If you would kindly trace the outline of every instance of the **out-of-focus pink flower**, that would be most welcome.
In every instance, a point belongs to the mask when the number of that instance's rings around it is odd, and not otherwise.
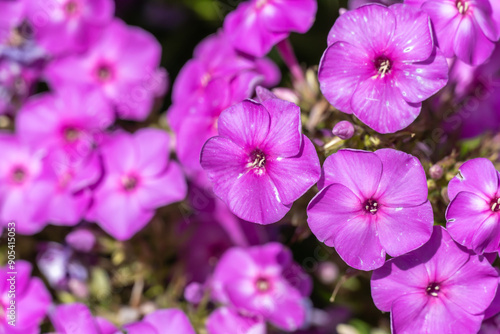
[[[51,321],[55,329],[58,334],[115,334],[119,332],[118,328],[117,328],[104,318],[94,318],[86,305],[79,303],[73,303],[71,304],[63,304],[56,307],[50,314]]]
[[[34,333],[38,333],[40,325],[44,318],[51,303],[51,296],[40,278],[36,277],[31,277],[32,266],[29,262],[22,260],[16,260],[15,269],[9,268],[7,266],[0,268],[0,282],[2,282],[0,290],[0,311],[2,315],[0,319],[0,332],[7,334]]]
[[[66,236],[65,240],[68,245],[77,251],[86,253],[92,250],[96,243],[96,238],[94,234],[88,229],[84,228],[75,229]]]
[[[145,226],[153,216],[156,208],[181,200],[186,196],[187,189],[185,180],[181,170],[177,163],[169,160],[169,139],[168,134],[160,130],[152,129],[141,129],[133,135],[122,132],[111,135],[101,147],[105,173],[103,178],[94,190],[94,200],[87,216],[88,219],[96,222],[111,235],[120,240],[128,239]]]
[[[371,280],[371,289],[374,302],[379,309],[385,312],[391,312],[391,327],[395,333],[455,334],[459,328],[461,333],[477,333],[484,317],[484,313],[494,298],[498,284],[498,274],[485,258],[471,254],[454,242],[446,230],[440,226],[434,226],[432,237],[424,246],[405,255],[391,259],[381,268],[374,271]]]
[[[381,133],[392,133],[403,129],[412,123],[420,113],[422,102],[436,93],[447,84],[448,76],[448,67],[445,57],[434,45],[428,14],[408,5],[398,4],[387,7],[377,4],[371,4],[349,11],[338,18],[328,36],[328,47],[321,60],[318,76],[321,90],[327,99],[333,106],[346,113],[352,113],[368,126]]]
[[[43,168],[42,159],[46,154],[42,151],[33,149],[26,145],[19,142],[18,138],[11,136],[2,136],[0,139],[0,150],[2,153],[2,158],[0,161],[0,222],[4,225],[12,221],[16,223],[16,232],[23,234],[32,234],[41,230],[46,225],[46,216],[45,207],[49,199],[47,195],[48,191],[48,186],[44,182],[40,182]]]
[[[432,233],[433,219],[433,210],[427,198],[428,191],[425,173],[418,159],[406,153],[390,149],[382,149],[375,152],[370,152],[355,150],[342,150],[328,157],[323,166],[324,173],[318,185],[321,191],[311,200],[307,210],[309,227],[319,240],[329,246],[333,246],[341,257],[348,265],[361,270],[371,270],[381,267],[386,259],[386,253],[392,256],[398,256],[418,248],[428,241]]]
[[[52,56],[82,52],[86,50],[91,43],[96,40],[106,25],[110,23],[114,14],[114,2],[111,0],[57,0],[53,1],[41,0],[23,0],[28,3],[27,15],[36,43]]]
[[[355,130],[353,124],[348,121],[342,121],[337,123],[334,127],[332,131],[332,134],[339,137],[339,138],[343,140],[347,140],[351,138],[354,134]]]
[[[234,309],[226,307],[221,307],[211,313],[207,320],[206,326],[207,328],[208,334],[226,334],[230,333],[239,334],[267,334],[265,322],[259,317],[253,317],[245,316],[239,313]]]
[[[291,32],[304,33],[308,31],[314,22],[317,9],[317,4],[316,0],[251,0],[242,3],[224,19],[224,30],[235,49],[253,56],[261,57],[268,53],[274,45],[288,37]]]
[[[89,86],[101,91],[115,109],[118,117],[133,120],[142,120],[146,118],[152,109],[154,100],[158,93],[158,87],[165,87],[165,83],[157,81],[165,76],[158,75],[161,53],[161,47],[156,39],[149,33],[139,28],[128,26],[119,19],[115,19],[104,29],[99,40],[92,44],[88,51],[82,55],[71,55],[67,57],[55,60],[49,64],[46,70],[46,77],[51,87],[57,90],[69,86],[81,89]]]
[[[218,131],[219,135],[208,140],[203,148],[201,155],[201,164],[214,186],[214,193],[225,202],[233,213],[242,219],[260,224],[268,224],[276,222],[285,216],[292,204],[317,182],[320,176],[319,160],[313,144],[302,132],[299,106],[273,97],[260,103],[248,100],[227,109],[222,113],[218,121]]]
[[[306,322],[306,306],[303,299],[311,293],[311,279],[299,269],[293,261],[290,251],[278,243],[269,243],[265,245],[246,248],[232,248],[226,252],[219,262],[215,270],[212,281],[213,296],[215,300],[229,305],[244,312],[248,315],[260,317],[279,328],[290,331],[296,330]]]
[[[446,57],[452,57],[456,55],[458,58],[468,64],[476,66],[485,62],[491,55],[500,36],[500,20],[494,13],[492,6],[498,6],[498,2],[494,0],[407,0],[405,2],[423,10],[428,13],[431,18],[438,45]]]

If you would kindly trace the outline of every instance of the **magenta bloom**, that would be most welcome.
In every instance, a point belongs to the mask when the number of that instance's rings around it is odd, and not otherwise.
[[[456,55],[458,58],[468,64],[476,66],[486,61],[491,55],[495,47],[495,42],[499,40],[500,36],[500,17],[495,15],[495,8],[492,8],[494,0],[407,0],[404,2],[419,7],[428,13],[431,18],[439,47],[443,52],[446,57],[452,57]]]
[[[156,208],[181,200],[186,196],[186,184],[181,170],[177,163],[168,160],[170,140],[166,132],[154,129],[143,129],[132,135],[122,132],[111,136],[101,147],[105,173],[103,179],[96,187],[94,191],[94,200],[87,216],[88,219],[96,222],[107,232],[115,238],[121,240],[128,239],[145,226],[153,216]]]
[[[498,274],[485,258],[472,255],[453,241],[447,231],[439,226],[435,226],[431,239],[422,247],[405,255],[390,260],[381,268],[374,271],[371,281],[372,296],[375,304],[379,309],[385,312],[391,312],[391,325],[393,333],[456,334],[458,329],[460,333],[478,333],[485,311],[495,296],[498,284]]]
[[[304,33],[308,31],[314,22],[317,9],[317,5],[316,0],[252,0],[241,3],[233,12],[229,13],[224,22],[224,31],[229,37],[231,42],[235,49],[253,56],[260,57],[268,53],[274,45],[288,37],[291,32]]]
[[[434,45],[428,15],[408,5],[396,4],[389,7],[372,4],[348,12],[338,18],[328,36],[328,47],[321,60],[318,76],[321,90],[326,98],[333,106],[346,113],[352,113],[368,126],[381,133],[393,133],[406,127],[413,122],[420,113],[422,102],[437,92],[446,85],[448,77],[448,67],[446,60]]]
[[[213,295],[217,301],[228,304],[248,315],[261,317],[280,329],[294,331],[304,324],[306,317],[306,305],[303,299],[311,293],[311,280],[298,269],[292,259],[291,254],[284,246],[278,243],[269,243],[265,245],[246,248],[233,248],[227,251],[220,260],[215,270],[212,281]]]
[[[57,306],[50,314],[50,318],[55,329],[58,334],[115,334],[121,332],[110,322],[103,318],[94,318],[86,305],[79,303],[74,303],[70,304],[65,304]]]
[[[28,17],[34,33],[34,37],[38,45],[52,55],[56,55],[79,52],[86,50],[90,43],[96,40],[103,29],[112,20],[114,13],[114,2],[111,0],[64,0],[54,1],[49,4],[46,0],[33,0],[24,2],[29,3],[28,12]]]
[[[15,266],[15,270],[10,270],[7,266],[0,268],[0,304],[0,312],[2,315],[0,318],[0,332],[6,334],[33,333],[38,333],[40,324],[41,324],[51,303],[51,296],[40,278],[36,277],[31,277],[32,266],[29,262],[22,260],[16,260]],[[15,298],[10,297],[11,290],[15,290]],[[8,324],[14,319],[15,327]],[[10,272],[16,272],[16,274],[10,274]]]
[[[222,112],[218,122],[219,135],[208,140],[203,148],[201,155],[201,164],[213,184],[214,193],[225,202],[233,213],[242,219],[260,224],[268,224],[276,222],[285,216],[292,204],[317,182],[320,176],[320,166],[318,156],[312,143],[301,131],[300,109],[295,104],[274,98],[258,103],[248,99]]]
[[[468,161],[460,167],[458,175],[451,180],[448,186],[448,195],[451,201],[446,211],[447,227],[448,231],[455,241],[479,254],[486,252],[497,252],[500,248],[500,201],[499,174],[491,162],[484,158],[477,158]]]
[[[145,316],[142,322],[150,325],[154,327],[157,334],[169,333],[184,334],[196,334],[188,318],[184,312],[178,309],[161,309],[163,310],[158,310]]]
[[[307,209],[309,226],[316,237],[330,247],[334,247],[340,256],[349,266],[362,270],[372,270],[382,266],[386,258],[386,253],[392,256],[402,255],[419,247],[429,240],[432,232],[433,214],[431,204],[427,199],[428,191],[425,173],[418,159],[408,154],[391,149],[382,149],[373,153],[359,150],[342,150],[328,157],[323,166],[323,175],[318,185],[321,190],[311,201]]]
[[[206,326],[207,328],[208,334],[226,334],[230,333],[245,334],[266,334],[266,327],[264,322],[257,317],[251,317],[245,316],[230,308],[222,307],[211,313],[207,320]]]
[[[25,234],[33,234],[39,232],[46,224],[46,217],[45,206],[48,201],[46,185],[41,181],[43,168],[42,159],[45,155],[40,150],[36,150],[20,142],[15,136],[0,136],[0,151],[2,155],[0,162],[0,225],[5,225],[9,222],[16,221],[16,233]]]
[[[46,75],[50,85],[57,90],[69,86],[73,86],[79,89],[89,86],[100,90],[115,109],[120,118],[139,120],[145,119],[153,107],[154,98],[162,93],[160,88],[165,88],[165,83],[159,78],[162,78],[161,72],[158,68],[161,56],[161,47],[151,34],[139,28],[128,26],[118,19],[116,19],[104,29],[98,41],[93,44],[85,54],[73,55],[52,61],[46,70]]]
[[[339,137],[340,139],[345,140],[351,139],[355,132],[354,126],[348,121],[341,121],[336,124],[332,130],[332,134]]]

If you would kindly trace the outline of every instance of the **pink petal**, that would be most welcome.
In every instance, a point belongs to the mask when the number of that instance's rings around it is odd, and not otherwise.
[[[317,8],[317,2],[314,0],[298,0],[290,1],[282,0],[268,3],[263,11],[262,20],[264,24],[270,31],[279,32],[288,32],[292,31],[302,33],[306,33],[311,27],[314,21]]]
[[[188,174],[193,171],[198,171],[201,169],[200,160],[200,155],[205,142],[212,137],[217,136],[217,130],[215,127],[217,120],[210,116],[204,116],[203,115],[186,117],[185,121],[180,128],[180,130],[177,134],[176,146],[176,151],[179,161]]]
[[[481,225],[477,230],[473,238],[472,243],[472,248],[476,254],[481,254],[484,252],[494,252],[498,250],[500,245],[500,227],[498,214],[491,214],[487,219],[483,221]]]
[[[441,299],[429,300],[431,297],[426,296],[425,291],[420,294],[414,294],[402,296],[395,300],[391,312],[391,323],[394,334],[432,333],[447,334],[456,334],[459,327],[462,333],[478,333],[483,316],[481,315],[472,315],[464,311],[459,307],[452,303],[446,302]]]
[[[485,35],[475,20],[469,16],[465,16],[462,20],[455,35],[454,46],[454,50],[458,58],[468,64],[476,66],[485,62],[492,54],[495,48],[495,43],[489,40]]]
[[[269,132],[271,120],[270,116],[265,107],[260,104],[249,100],[246,100],[223,111],[220,116],[218,122],[218,130],[220,136],[228,138],[236,144],[245,149],[254,149],[262,144]]]
[[[339,229],[348,221],[360,215],[365,214],[362,210],[362,203],[358,197],[348,188],[341,184],[336,183],[328,185],[321,190],[310,202],[307,209],[309,227],[318,240],[329,246],[333,246],[335,237]]]
[[[420,113],[421,107],[421,103],[410,103],[406,102],[400,90],[396,85],[396,80],[389,75],[382,78],[378,77],[361,81],[356,89],[352,98],[351,105],[355,115],[364,123],[376,131],[382,133],[392,133],[404,129],[414,121]]]
[[[196,334],[188,318],[185,313],[180,310],[176,309],[164,309],[162,310],[158,310],[145,316],[143,322],[151,325],[160,333],[164,333],[169,332],[181,334]]]
[[[495,196],[497,194],[499,181],[498,174],[493,165],[488,159],[482,158],[478,158],[467,161],[460,167],[458,175],[449,182],[448,189],[448,196],[451,201],[460,191],[467,191],[482,197],[487,202],[491,201]]]
[[[270,313],[265,315],[265,318],[269,320],[270,323],[279,328],[289,331],[294,331],[301,327],[306,322],[306,308],[305,303],[297,290],[286,284],[283,293],[275,295],[275,309]]]
[[[266,162],[266,170],[275,186],[283,203],[291,204],[300,197],[319,180],[321,173],[321,168],[315,147],[307,137],[303,136],[302,143],[303,147],[297,156],[283,159],[273,159]]]
[[[450,278],[442,283],[444,287],[443,293],[445,293],[447,299],[468,313],[473,314],[478,314],[483,313],[490,304],[495,296],[498,285],[498,273],[490,264],[486,259],[480,260],[478,256],[471,256],[470,260],[463,266]]]
[[[333,154],[326,159],[323,167],[324,171],[324,175],[318,184],[320,189],[327,185],[337,183],[344,185],[356,194],[360,200],[365,200],[370,198],[375,194],[381,179],[383,166],[381,160],[375,153],[359,150],[344,149]]]
[[[414,63],[403,63],[395,65],[394,71],[395,85],[399,88],[404,99],[408,102],[418,103],[423,101],[440,91],[448,83],[448,65],[446,59],[437,48],[434,53],[425,61]]]
[[[495,5],[497,7],[499,6],[496,4],[494,5],[488,1],[478,1],[474,4],[477,6],[473,13],[474,18],[481,30],[489,40],[493,41],[497,41],[500,37],[500,22],[496,22],[493,13]]]
[[[432,206],[428,200],[423,205],[412,207],[407,207],[391,208],[382,206],[376,214],[377,220],[377,229],[379,236],[380,242],[387,253],[392,256],[400,256],[421,246],[427,242],[430,238],[432,233],[432,227],[434,222]]]
[[[269,111],[270,119],[269,132],[261,149],[273,156],[285,158],[296,156],[301,149],[302,143],[302,128],[300,108],[293,103],[275,98],[266,100],[261,104]]]
[[[103,156],[104,166],[107,171],[120,172],[126,173],[135,168],[139,157],[139,153],[135,144],[134,139],[132,136],[124,132],[118,132],[105,139],[106,141],[101,148]]]
[[[447,58],[453,57],[455,53],[454,48],[454,41],[457,30],[461,20],[461,15],[458,11],[455,0],[445,0],[441,1],[427,1],[423,3],[422,10],[428,13],[431,19],[438,42],[438,46]]]
[[[156,175],[164,171],[168,163],[168,158],[170,151],[170,139],[168,133],[161,130],[150,128],[146,128],[138,131],[134,134],[134,140],[137,146],[138,152],[137,162],[135,162],[142,175],[147,176],[151,176]]]
[[[207,173],[209,178],[213,183],[213,190],[216,195],[225,200],[239,175],[244,174],[247,170],[245,166],[247,162],[247,156],[245,151],[230,140],[230,139],[218,136],[208,140],[202,150],[200,161],[203,168]]]
[[[348,40],[353,46],[360,50],[366,50],[362,53],[372,56],[379,51],[385,49],[391,40],[396,27],[396,18],[392,10],[383,5],[375,4],[371,4],[346,13],[338,18],[328,35],[328,44],[329,46],[339,41],[344,41]]]
[[[225,307],[220,307],[211,313],[207,320],[206,326],[209,334],[224,334],[231,333],[236,328],[238,328],[239,332],[238,334],[266,334],[265,322],[256,318],[243,316],[233,309]]]
[[[351,104],[352,94],[356,89],[360,80],[366,80],[376,74],[376,69],[371,61],[367,52],[347,42],[336,42],[328,47],[323,55],[319,66],[318,75],[321,90],[326,99],[336,108],[346,113],[352,113]]]
[[[71,333],[78,334],[98,334],[102,333],[98,329],[97,325],[90,311],[86,305],[79,303],[74,303],[70,304],[63,304],[55,308],[54,312],[51,313],[50,317],[55,329],[58,333],[67,334]]]
[[[51,297],[44,284],[41,279],[34,277],[30,282],[26,290],[22,296],[16,298],[16,327],[24,328],[37,327],[45,317],[49,306],[51,303]]]
[[[469,248],[473,248],[473,241],[481,228],[484,222],[491,216],[495,216],[490,209],[490,205],[482,198],[473,193],[466,191],[462,191],[456,196],[449,205],[446,212],[447,225],[446,226],[448,231],[456,242]],[[483,243],[487,236],[484,236],[481,241],[476,239],[476,242]]]
[[[391,149],[381,149],[374,152],[382,162],[383,166],[383,170],[377,191],[374,196],[381,204],[395,208],[397,207],[419,205],[427,201],[428,191],[426,176],[425,172],[419,160],[415,157],[409,154],[399,151]]]
[[[389,49],[386,51],[393,57],[399,61],[409,62],[424,61],[430,57],[434,49],[433,39],[431,29],[430,19],[427,14],[409,5],[403,4],[395,4],[390,7],[396,18],[396,26]]]
[[[280,197],[278,191],[271,178],[267,174],[259,175],[251,170],[232,181],[233,185],[227,196],[227,203],[232,212],[240,218],[252,222],[260,224],[270,224],[279,221],[291,209],[291,203],[284,203]]]

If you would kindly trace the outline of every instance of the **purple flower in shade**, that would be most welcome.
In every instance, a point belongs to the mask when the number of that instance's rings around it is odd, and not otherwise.
[[[459,169],[459,173],[448,184],[448,195],[451,202],[446,210],[447,230],[455,241],[479,254],[486,252],[497,252],[500,248],[500,201],[499,174],[491,162],[484,158],[478,158],[467,161]]]
[[[84,55],[77,54],[55,60],[49,64],[46,70],[46,77],[51,87],[59,90],[63,87],[71,86],[81,89],[87,86],[100,90],[115,109],[120,118],[135,120],[141,120],[145,119],[153,107],[154,98],[159,95],[158,87],[165,87],[165,83],[160,80],[162,70],[158,69],[161,56],[161,47],[151,34],[139,28],[128,26],[119,19],[115,19],[104,29],[99,40],[94,43]]]
[[[201,155],[201,164],[214,186],[214,193],[225,202],[234,214],[245,220],[261,224],[269,224],[280,220],[290,209],[291,205],[316,183],[320,176],[320,166],[318,156],[312,143],[301,131],[300,109],[295,104],[274,98],[271,98],[260,103],[248,100],[227,109],[222,113],[218,121],[218,136],[208,140],[203,148]]]
[[[15,275],[10,274],[13,270],[7,268],[7,266],[0,268],[0,280],[1,284],[0,293],[0,332],[6,334],[29,333],[39,333],[39,327],[45,316],[48,308],[51,303],[51,297],[41,279],[35,277],[31,278],[31,264],[23,260],[17,260],[15,264]],[[11,289],[15,291],[15,297],[11,298]],[[8,322],[15,322],[14,326]],[[14,276],[14,280],[10,279]]]
[[[58,334],[115,334],[120,332],[117,328],[106,319],[97,317],[95,319],[86,305],[79,303],[73,303],[71,304],[65,304],[57,306],[50,314],[51,321],[55,329]]]
[[[269,243],[265,245],[246,248],[232,248],[225,253],[217,265],[212,280],[213,297],[216,301],[227,304],[248,315],[260,317],[281,329],[292,331],[303,325],[306,319],[306,305],[304,298],[311,293],[311,282],[309,277],[303,273],[293,261],[291,254],[281,243]]]
[[[227,307],[221,307],[211,313],[207,320],[206,327],[209,334],[265,334],[267,333],[265,323],[257,317],[251,317],[242,315],[235,310]]]
[[[355,131],[354,126],[348,121],[341,121],[335,125],[332,131],[332,134],[339,137],[339,138],[343,140],[347,140],[351,138],[354,135]]]
[[[492,4],[498,1],[482,0],[406,0],[405,3],[418,7],[428,13],[431,18],[436,37],[439,47],[446,57],[451,57],[456,56],[461,60],[468,64],[476,66],[486,61],[491,55],[495,47],[495,42],[499,40],[500,36],[500,19],[499,15],[500,9]]]
[[[182,166],[191,177],[202,170],[199,160],[200,153],[204,143],[210,138],[218,134],[216,124],[221,112],[232,105],[252,96],[256,85],[260,84],[270,86],[280,82],[280,72],[276,65],[266,58],[255,58],[242,55],[233,49],[223,32],[219,32],[204,39],[196,48],[194,52],[194,58],[187,62],[179,74],[174,84],[172,97],[173,103],[168,112],[168,119],[170,124],[177,136],[176,151]]]
[[[444,334],[465,333],[478,333],[485,311],[490,304],[496,292],[498,283],[498,275],[495,269],[482,257],[472,255],[453,241],[447,231],[440,226],[435,226],[431,239],[424,246],[405,255],[390,260],[381,268],[374,271],[371,281],[372,296],[375,304],[379,309],[385,312],[391,312],[391,325],[393,333],[425,333],[432,334],[437,333]]]
[[[368,126],[381,133],[393,133],[406,127],[413,122],[420,113],[422,102],[437,92],[446,85],[448,77],[448,66],[446,60],[434,45],[428,15],[408,5],[396,4],[389,7],[372,4],[348,12],[338,18],[328,36],[328,47],[321,60],[318,76],[321,90],[326,98],[333,106],[346,113],[352,113]]]
[[[61,0],[49,2],[45,0],[24,1],[29,3],[27,16],[33,31],[34,37],[38,45],[44,49],[48,54],[55,56],[62,54],[81,52],[86,50],[90,43],[96,40],[103,29],[112,20],[114,13],[114,2],[111,0]]]
[[[0,225],[4,225],[13,220],[16,224],[16,232],[22,234],[33,234],[38,232],[46,225],[46,219],[45,206],[49,199],[47,196],[47,187],[45,183],[41,182],[43,167],[42,160],[44,153],[39,150],[35,150],[20,142],[16,137],[4,135],[0,137],[0,152],[2,152],[2,158],[0,162]]]
[[[316,0],[251,0],[242,3],[232,12],[227,15],[224,22],[224,31],[228,36],[232,45],[239,51],[255,56],[260,57],[268,53],[274,45],[288,37],[291,32],[304,33],[308,31],[314,22],[317,9],[317,5]]]
[[[47,93],[38,95],[28,100],[20,110],[16,120],[16,129],[20,138],[31,146],[43,148],[50,150],[63,150],[71,160],[78,161],[88,156],[91,152],[103,130],[110,126],[114,120],[113,110],[99,92],[95,90],[85,90],[73,88],[64,88],[56,93]]]
[[[402,255],[419,247],[429,240],[432,232],[433,214],[431,204],[427,199],[428,191],[425,173],[418,159],[406,153],[390,149],[382,149],[375,152],[370,152],[355,150],[342,150],[328,157],[323,166],[323,175],[318,184],[320,191],[311,201],[307,209],[309,226],[316,237],[327,245],[335,248],[340,256],[349,266],[362,270],[372,270],[382,266],[386,258],[386,253],[392,256]]]
[[[156,129],[141,129],[133,135],[122,132],[110,136],[101,147],[102,156],[105,173],[103,178],[94,190],[94,196],[93,203],[88,213],[87,218],[98,223],[103,229],[115,238],[121,240],[128,239],[145,226],[153,216],[156,208],[181,200],[187,195],[186,182],[178,164],[168,159],[170,140],[167,133]]]

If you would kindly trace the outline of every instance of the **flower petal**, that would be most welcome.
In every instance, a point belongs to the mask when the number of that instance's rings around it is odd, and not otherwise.
[[[475,20],[469,16],[465,16],[462,20],[455,35],[454,46],[454,50],[458,58],[468,64],[476,66],[485,62],[492,54],[495,48],[495,43],[489,40],[485,35]]]
[[[314,21],[317,8],[317,2],[313,0],[305,0],[285,1],[281,0],[267,3],[263,11],[262,19],[265,26],[270,30],[276,32],[288,32],[292,31],[300,33],[306,33],[311,27]]]
[[[461,21],[461,15],[458,11],[455,0],[445,0],[441,1],[425,1],[422,6],[421,9],[428,13],[432,22],[438,43],[438,46],[447,58],[453,57],[455,53],[454,50],[454,41],[457,29]]]
[[[464,191],[470,192],[482,197],[487,202],[491,201],[497,193],[499,184],[499,178],[494,166],[488,159],[482,158],[478,158],[467,161],[460,167],[458,175],[449,182],[448,189],[448,196],[450,200],[453,200],[459,192]]]

